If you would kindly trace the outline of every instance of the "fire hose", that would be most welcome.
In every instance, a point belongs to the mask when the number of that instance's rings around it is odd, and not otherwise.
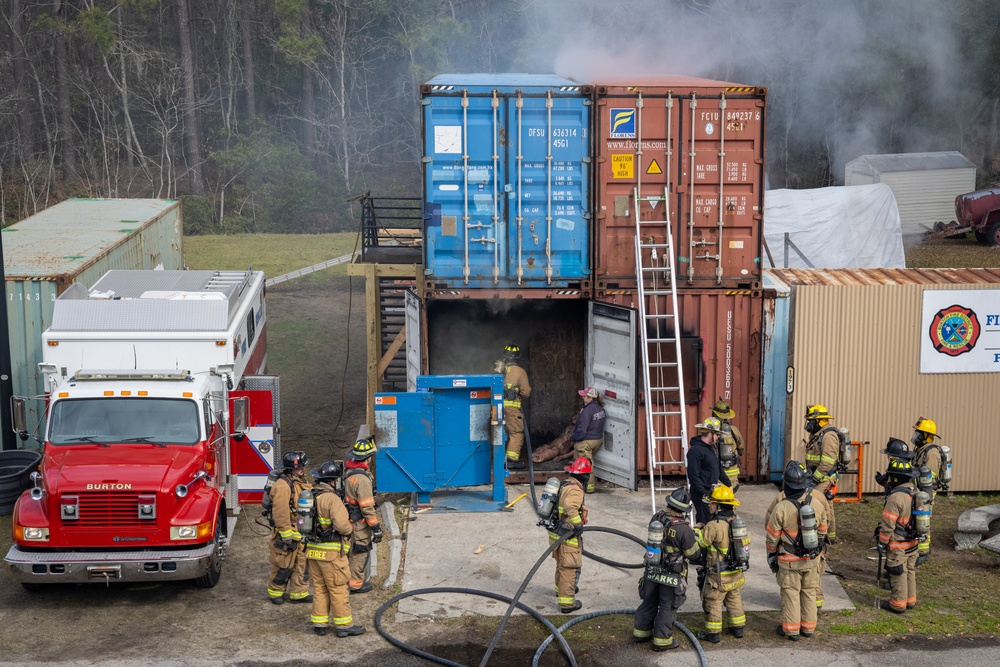
[[[387,610],[401,600],[412,596],[436,593],[454,593],[480,596],[508,603],[508,607],[480,663],[480,667],[485,667],[496,648],[514,610],[519,609],[532,616],[547,628],[550,634],[536,651],[532,665],[537,665],[540,657],[553,640],[557,642],[572,667],[577,667],[575,657],[561,631],[582,621],[605,615],[620,614],[634,615],[636,609],[614,609],[591,612],[577,617],[557,628],[538,611],[519,602],[530,581],[552,552],[567,539],[573,536],[573,531],[562,534],[543,552],[521,583],[514,597],[510,598],[493,592],[476,589],[445,587],[424,588],[399,594],[386,601],[376,612],[374,622],[377,632],[390,643],[404,651],[435,663],[455,667],[465,666],[426,652],[409,645],[390,634],[382,624],[382,617]],[[530,435],[525,415],[525,434],[528,451],[529,485],[533,504],[537,507]],[[676,619],[673,624],[688,637],[698,654],[701,666],[707,667],[707,656],[694,634]],[[646,541],[616,529],[596,526],[584,526],[581,532],[605,532],[624,537],[644,547]],[[584,550],[583,554],[589,558],[613,567],[639,569],[644,567],[644,563],[634,564],[621,563],[600,557]]]

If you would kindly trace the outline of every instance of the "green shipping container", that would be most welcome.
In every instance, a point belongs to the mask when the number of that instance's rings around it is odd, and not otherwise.
[[[37,364],[42,361],[41,335],[51,322],[54,300],[75,281],[88,288],[108,271],[114,269],[155,269],[174,270],[182,268],[182,210],[179,201],[152,199],[75,199],[65,201],[2,230],[2,237],[13,388],[14,396],[40,396],[46,391]],[[44,433],[44,417],[41,401],[29,401],[28,427],[31,433]],[[38,446],[33,439],[24,444]]]

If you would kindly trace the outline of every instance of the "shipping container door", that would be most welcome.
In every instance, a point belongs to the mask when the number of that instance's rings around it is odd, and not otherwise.
[[[688,283],[701,286],[734,285],[759,286],[763,204],[763,182],[764,105],[752,88],[742,89],[733,87],[702,98],[693,93],[679,104],[678,145],[676,170],[679,175],[673,207],[679,212],[678,277],[684,276]]]
[[[507,275],[505,233],[502,218],[506,184],[502,179],[505,173],[502,161],[506,157],[501,145],[503,107],[497,93],[472,95],[462,91],[448,96],[440,95],[424,101],[424,136],[425,264],[434,271],[432,278],[455,281],[470,287],[485,287],[493,284],[495,270],[498,276]]]
[[[636,425],[636,331],[635,310],[591,301],[589,305],[586,375],[587,386],[592,386],[604,393],[606,418],[604,441],[602,447],[595,454],[595,474],[600,478],[634,490],[637,486]]]
[[[421,353],[422,347],[421,324],[421,299],[411,290],[406,290],[405,295],[405,326],[406,348],[406,369],[407,391],[412,392],[416,390],[417,376],[421,375]]]
[[[520,285],[526,280],[541,286],[558,285],[560,280],[578,280],[589,275],[589,164],[589,128],[590,108],[582,97],[525,96],[518,95],[507,98],[506,149],[507,181],[515,186],[507,199],[507,247],[509,255],[510,278]]]
[[[379,489],[384,492],[409,492],[428,493],[435,488],[435,478],[434,437],[435,433],[434,412],[434,395],[428,391],[410,393],[375,393],[375,409],[376,469]]]
[[[240,504],[260,504],[268,474],[280,460],[281,454],[279,435],[279,405],[280,401],[279,378],[275,376],[245,376],[241,384],[242,390],[230,392],[230,400],[246,396],[249,400],[249,430],[246,438],[241,441],[229,437],[229,482],[227,486],[227,504],[230,510],[237,510]],[[232,405],[230,401],[230,415],[232,415]]]

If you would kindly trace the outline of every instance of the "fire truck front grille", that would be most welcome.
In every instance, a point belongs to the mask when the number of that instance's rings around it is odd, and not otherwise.
[[[138,518],[138,492],[87,492],[79,494],[79,518],[73,525],[92,527],[97,526],[137,526],[141,524]]]

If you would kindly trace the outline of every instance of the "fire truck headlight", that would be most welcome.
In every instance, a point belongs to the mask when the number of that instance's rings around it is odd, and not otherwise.
[[[23,527],[18,526],[21,530],[23,539],[27,541],[48,541],[49,537],[49,528]]]
[[[197,536],[198,526],[175,526],[171,528],[170,536],[172,540],[176,540],[195,539]]]

